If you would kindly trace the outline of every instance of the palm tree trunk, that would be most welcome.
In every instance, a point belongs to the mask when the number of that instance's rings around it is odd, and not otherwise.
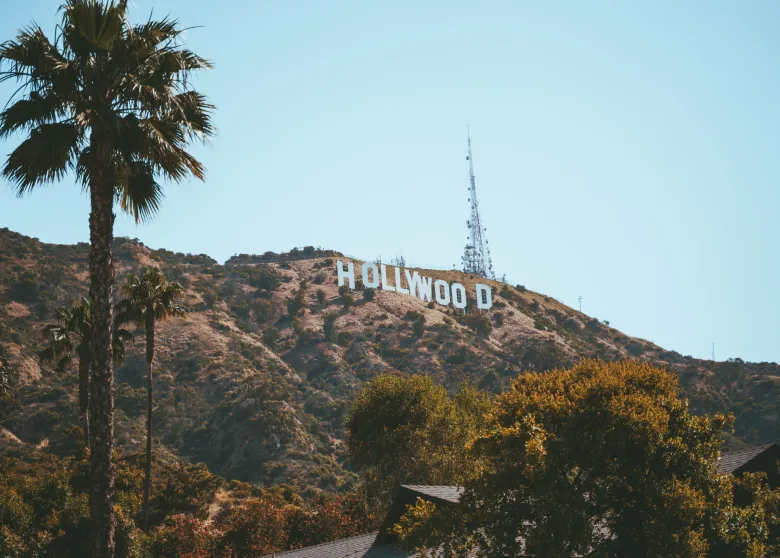
[[[83,423],[84,433],[84,443],[86,448],[91,450],[90,441],[88,413],[89,407],[89,372],[91,355],[81,354],[79,357],[79,398],[80,412]]]
[[[152,304],[148,304],[146,311],[146,348],[147,370],[147,424],[146,457],[143,502],[143,530],[148,532],[151,464],[152,456],[152,413],[153,405],[152,382],[152,373],[154,353],[155,333],[155,323]]]
[[[89,418],[92,447],[90,458],[92,482],[92,489],[90,497],[92,558],[114,558],[114,545],[115,518],[113,505],[115,472],[113,460],[114,440],[114,378],[112,360],[112,302],[114,275],[112,252],[114,213],[113,215],[113,187],[100,179],[99,172],[90,178],[91,207],[90,222],[90,252],[89,256],[92,339],[92,353],[90,395],[91,410]]]

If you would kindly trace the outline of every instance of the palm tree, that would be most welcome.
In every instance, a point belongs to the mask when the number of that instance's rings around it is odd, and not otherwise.
[[[148,530],[150,480],[152,452],[152,427],[153,393],[152,376],[155,345],[155,324],[176,317],[186,317],[185,310],[175,305],[176,299],[180,297],[184,290],[178,282],[169,283],[160,268],[147,268],[139,277],[129,275],[121,289],[122,294],[125,298],[117,305],[117,317],[122,323],[133,322],[145,331],[146,343],[147,377],[147,429],[145,474],[143,500],[143,530]]]
[[[91,305],[88,299],[83,299],[71,307],[59,307],[56,312],[57,322],[44,326],[43,333],[48,345],[37,354],[42,362],[49,361],[56,361],[55,367],[60,373],[70,366],[74,358],[78,358],[79,384],[79,401],[80,415],[83,422],[85,447],[91,448],[90,443],[88,414],[89,406],[90,364],[92,350],[91,337]],[[124,344],[133,338],[132,333],[115,325],[113,329],[112,357],[116,364],[124,359]]]
[[[210,63],[180,45],[182,29],[176,20],[166,18],[131,26],[127,16],[127,0],[65,0],[53,42],[35,23],[21,30],[15,39],[0,44],[0,82],[15,81],[19,87],[0,114],[0,139],[22,134],[25,138],[7,158],[1,171],[21,196],[42,184],[61,179],[71,170],[91,197],[89,270],[92,313],[91,413],[89,417],[93,448],[90,459],[93,485],[91,500],[92,552],[93,558],[113,557],[115,520],[113,508],[114,479],[113,448],[114,406],[111,344],[113,277],[112,243],[115,199],[123,211],[144,222],[157,212],[162,196],[161,178],[179,182],[191,175],[203,180],[204,168],[186,149],[193,138],[208,139],[213,133],[210,114],[213,108],[203,95],[191,89],[189,77],[194,71],[210,68]]]

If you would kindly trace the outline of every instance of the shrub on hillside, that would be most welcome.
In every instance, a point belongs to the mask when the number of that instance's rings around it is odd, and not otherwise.
[[[364,300],[369,301],[371,301],[375,299],[376,293],[376,289],[372,288],[367,288],[363,290],[363,296]]]
[[[636,357],[641,356],[644,352],[644,348],[642,344],[635,340],[631,340],[625,345],[626,349],[629,354]]]
[[[305,296],[305,292],[303,289],[299,289],[292,298],[287,299],[287,308],[289,317],[296,316],[300,314],[304,311],[306,304]]]
[[[425,318],[421,313],[418,318],[414,320],[413,325],[413,332],[415,337],[420,338],[423,336],[425,328]]]
[[[338,318],[338,314],[334,313],[329,313],[324,317],[323,326],[323,332],[327,340],[331,341],[335,340],[335,322]]]
[[[272,349],[276,348],[281,336],[279,330],[273,326],[269,326],[264,328],[262,336],[263,341],[268,347]]]

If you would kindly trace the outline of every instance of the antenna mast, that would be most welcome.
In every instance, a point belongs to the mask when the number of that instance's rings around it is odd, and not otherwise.
[[[474,171],[470,137],[470,133],[467,126],[468,144],[468,154],[466,158],[469,162],[469,200],[471,208],[470,218],[467,222],[469,233],[467,238],[468,243],[465,247],[462,262],[464,272],[495,280],[491,257],[486,234],[486,229],[483,225],[477,202]]]

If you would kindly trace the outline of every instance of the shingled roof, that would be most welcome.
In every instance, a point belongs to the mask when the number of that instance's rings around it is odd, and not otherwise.
[[[423,496],[427,496],[433,499],[443,500],[452,503],[458,503],[458,502],[463,491],[463,487],[454,486],[432,485],[402,485],[403,487]]]
[[[758,457],[766,451],[777,445],[773,443],[758,446],[754,446],[731,452],[722,453],[718,461],[718,468],[721,473],[733,473],[744,467],[751,461]]]
[[[397,548],[393,545],[374,546],[377,532],[371,533],[295,550],[280,552],[270,556],[281,558],[410,558],[418,555]]]

